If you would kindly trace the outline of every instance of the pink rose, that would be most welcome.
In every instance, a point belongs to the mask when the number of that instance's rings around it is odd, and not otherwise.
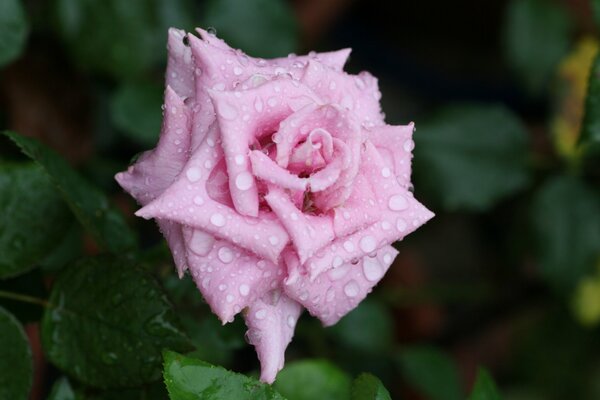
[[[255,347],[262,365],[261,380],[271,383],[284,363],[284,352],[291,339],[298,319],[304,307],[328,327],[358,305],[384,275],[398,253],[391,245],[430,219],[434,215],[414,199],[410,189],[413,125],[387,126],[380,110],[377,80],[366,71],[354,76],[342,71],[350,50],[266,60],[251,58],[203,30],[197,29],[200,38],[171,28],[168,43],[169,52],[162,133],[157,148],[143,154],[135,164],[115,178],[143,207],[136,215],[156,219],[171,248],[180,276],[188,270],[211,308],[225,324],[242,310],[248,329],[248,339]]]

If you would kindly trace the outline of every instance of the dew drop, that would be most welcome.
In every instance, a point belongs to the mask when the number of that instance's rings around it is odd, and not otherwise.
[[[399,232],[403,232],[406,230],[407,226],[405,219],[399,218],[398,219],[396,222],[396,227]]]
[[[274,246],[278,244],[279,243],[279,239],[275,236],[270,236],[269,239],[268,238],[270,244]]]
[[[200,206],[204,204],[204,201],[202,197],[200,196],[195,196],[193,200],[194,204]]]
[[[354,251],[355,247],[353,243],[352,242],[348,240],[349,241],[345,241],[343,244],[344,249],[348,252],[350,252]]]
[[[236,187],[240,190],[244,191],[249,189],[252,185],[253,181],[253,179],[250,173],[246,171],[245,171],[238,174],[235,181]]]
[[[255,100],[254,105],[256,111],[258,112],[262,112],[263,108],[263,103],[261,98],[259,97],[258,96]]]
[[[389,168],[385,167],[381,170],[381,172],[382,176],[386,178],[387,178],[391,176],[391,172]]]
[[[232,303],[234,299],[234,296],[230,294],[229,293],[226,297],[226,301],[229,303]]]
[[[366,253],[369,253],[375,250],[377,244],[376,239],[372,236],[368,235],[366,236],[365,236],[361,239],[359,244],[362,251]]]
[[[291,315],[290,314],[287,318],[287,323],[289,327],[289,328],[294,329],[296,323],[296,319]]]
[[[344,287],[344,292],[347,297],[352,298],[356,297],[358,294],[360,290],[360,288],[357,282],[353,280],[350,280]]]
[[[261,309],[255,312],[255,318],[259,320],[265,319],[267,312],[265,309]]]
[[[363,273],[366,279],[371,282],[375,282],[379,280],[383,275],[382,270],[378,262],[366,256],[363,260]]]
[[[245,297],[246,296],[249,294],[250,290],[249,286],[246,284],[241,284],[239,287],[239,293],[243,296]]]
[[[242,68],[238,67],[234,67],[233,72],[236,76],[238,76],[242,74],[243,72]]]
[[[407,152],[410,152],[414,147],[414,142],[410,139],[409,139],[405,141],[403,145],[403,149]]]
[[[408,206],[408,202],[405,197],[399,194],[390,197],[388,202],[388,206],[391,210],[395,211],[399,211],[404,210],[409,207]]]
[[[187,169],[186,174],[187,179],[191,182],[194,182],[198,181],[201,177],[201,172],[199,168],[195,167],[190,167],[192,168]]]
[[[222,214],[218,213],[211,215],[210,220],[211,224],[212,224],[217,227],[221,227],[225,226],[226,222],[225,218]]]
[[[241,155],[239,154],[235,156],[234,160],[237,165],[242,165],[244,161],[244,157]]]
[[[219,111],[219,115],[224,118],[228,120],[232,120],[236,118],[238,115],[237,109],[233,106],[226,102],[224,102],[220,104]]]
[[[234,255],[231,249],[225,246],[222,246],[218,251],[218,257],[223,263],[227,264],[233,261]]]

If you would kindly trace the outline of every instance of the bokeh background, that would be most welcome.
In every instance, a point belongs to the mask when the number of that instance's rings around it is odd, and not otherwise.
[[[167,27],[214,27],[216,34],[251,55],[265,57],[351,47],[353,51],[346,70],[355,73],[365,69],[378,77],[388,124],[416,123],[413,181],[415,196],[437,214],[431,222],[395,246],[400,252],[391,270],[366,301],[334,327],[325,329],[306,314],[300,319],[286,361],[325,359],[335,371],[324,377],[332,383],[366,371],[378,376],[395,399],[451,400],[466,398],[481,366],[491,373],[505,400],[600,399],[600,172],[599,143],[600,83],[595,58],[598,47],[597,2],[585,0],[390,1],[376,0],[0,0],[0,127],[37,139],[57,152],[116,205],[140,240],[136,260],[159,278],[195,346],[198,359],[254,376],[258,367],[253,348],[245,343],[243,320],[221,328],[188,277],[178,280],[166,246],[154,224],[134,217],[135,203],[114,183],[113,174],[126,168],[132,156],[155,145],[160,128]],[[60,271],[74,259],[103,252],[97,240],[79,225],[59,200],[41,213],[18,219],[9,200],[19,181],[6,167],[27,161],[7,137],[0,137],[0,264],[6,269],[24,262],[21,274],[6,272],[0,282],[0,303],[24,324],[33,352],[34,369],[31,399],[41,399],[68,386],[80,398],[165,398],[160,382],[138,389],[103,391],[90,387],[79,373],[57,363],[41,348],[39,328],[44,307],[17,299],[15,293],[46,300]],[[287,386],[280,389],[290,399],[318,398]],[[30,236],[32,230],[53,241],[51,245]],[[13,230],[18,223],[25,233],[17,237]],[[60,221],[46,227],[44,220]]]

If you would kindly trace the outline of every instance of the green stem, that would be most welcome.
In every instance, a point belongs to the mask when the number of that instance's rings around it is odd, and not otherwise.
[[[0,291],[0,298],[4,298],[27,303],[35,304],[46,308],[50,306],[49,302],[43,299],[22,294],[1,290]]]

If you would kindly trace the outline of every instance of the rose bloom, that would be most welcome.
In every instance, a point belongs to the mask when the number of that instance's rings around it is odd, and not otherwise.
[[[366,71],[354,76],[342,71],[351,50],[345,50],[268,60],[252,58],[205,31],[198,28],[199,37],[171,28],[169,36],[163,127],[157,148],[143,154],[127,171],[115,175],[119,184],[143,206],[135,215],[155,219],[168,242],[181,277],[187,269],[214,313],[226,324],[241,311],[248,327],[247,340],[254,345],[261,363],[261,380],[272,383],[284,363],[284,352],[293,336],[295,325],[304,308],[329,327],[359,304],[383,276],[398,253],[390,244],[401,239],[434,216],[413,197],[410,183],[413,123],[402,126],[386,125],[380,109],[377,80]]]

